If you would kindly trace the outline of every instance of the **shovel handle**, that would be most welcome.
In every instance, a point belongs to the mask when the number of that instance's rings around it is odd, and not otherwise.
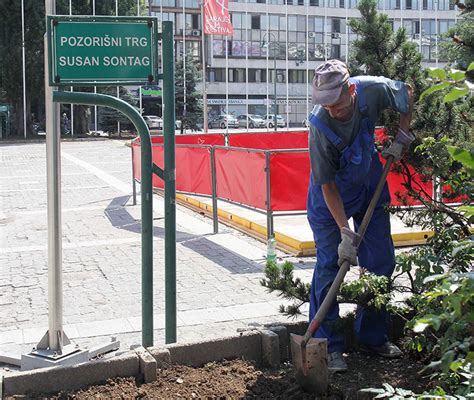
[[[347,272],[349,271],[350,265],[349,261],[345,260],[341,266],[321,305],[316,314],[310,323],[306,332],[301,342],[301,347],[304,348],[309,340],[319,328],[327,313],[330,307],[336,298],[337,294]],[[391,166],[394,160],[394,156],[389,156],[387,160],[370,203],[365,214],[358,231],[359,238],[355,244],[358,249],[367,228],[379,199],[384,186]]]

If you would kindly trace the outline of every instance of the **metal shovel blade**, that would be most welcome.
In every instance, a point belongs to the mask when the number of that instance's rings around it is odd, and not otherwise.
[[[327,362],[327,339],[323,339],[311,338],[307,343],[304,349],[301,344],[303,336],[291,334],[290,339],[292,358],[297,381],[306,391],[319,395],[327,393],[328,386],[329,382]]]

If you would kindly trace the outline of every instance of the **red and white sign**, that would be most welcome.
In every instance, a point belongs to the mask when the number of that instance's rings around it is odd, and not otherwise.
[[[233,36],[233,28],[230,17],[228,6],[228,0],[204,0],[204,33],[208,35],[220,35]]]

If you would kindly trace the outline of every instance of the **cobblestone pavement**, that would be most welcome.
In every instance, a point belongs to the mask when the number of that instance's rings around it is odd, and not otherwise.
[[[61,147],[64,319],[64,331],[76,343],[89,346],[107,341],[110,336],[119,337],[124,348],[141,341],[141,286],[140,205],[133,206],[131,199],[131,151],[124,141],[93,140],[89,141],[63,141]],[[265,245],[221,224],[219,234],[213,234],[212,221],[178,205],[177,218],[177,280],[178,342],[192,341],[229,335],[238,329],[287,320],[277,312],[283,301],[260,285],[264,267]],[[47,242],[46,147],[44,142],[0,145],[1,162],[0,191],[0,353],[25,351],[38,342],[48,328],[47,270],[48,264]],[[164,225],[163,198],[154,195],[154,283],[155,345],[164,344]],[[287,257],[296,264],[296,275],[307,281],[311,279],[314,257],[298,260]]]

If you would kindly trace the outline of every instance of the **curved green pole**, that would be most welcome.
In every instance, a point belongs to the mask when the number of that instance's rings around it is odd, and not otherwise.
[[[113,108],[121,112],[130,119],[137,129],[139,135],[141,140],[141,198],[142,236],[142,344],[144,348],[153,346],[153,247],[152,192],[152,161],[151,140],[148,127],[139,113],[134,107],[122,100],[108,95],[89,93],[55,91],[53,95],[53,101],[61,103],[91,105],[105,106]]]

